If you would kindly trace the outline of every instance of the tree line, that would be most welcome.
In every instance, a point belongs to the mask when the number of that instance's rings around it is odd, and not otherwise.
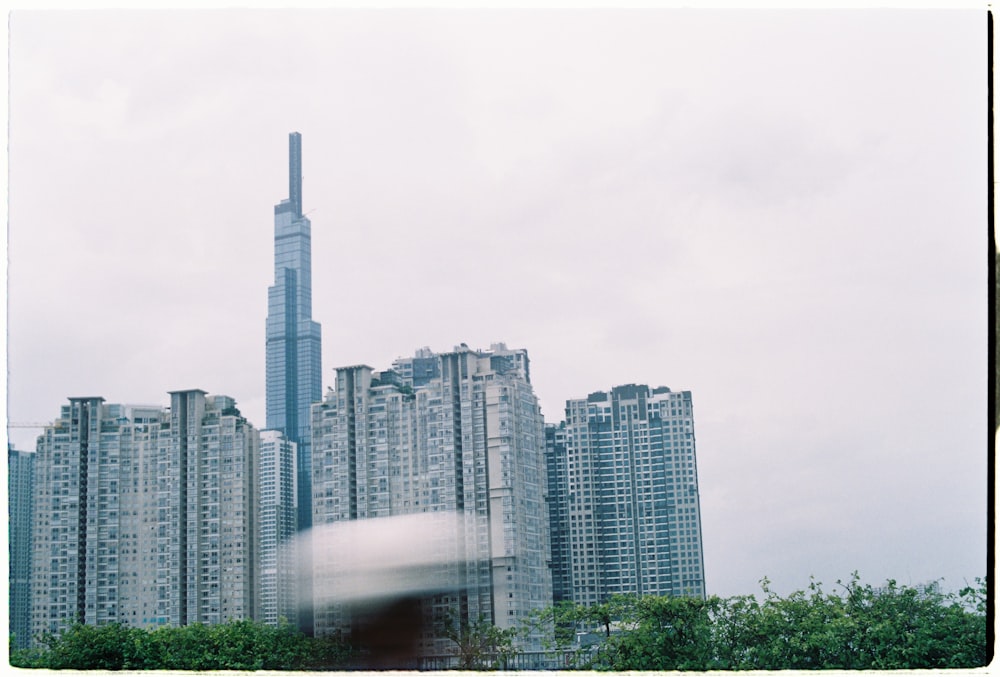
[[[771,590],[767,579],[761,580],[762,596],[687,598],[618,596],[590,607],[562,603],[548,610],[538,618],[554,625],[553,647],[569,651],[566,666],[592,670],[785,670],[833,669],[854,670],[973,668],[987,665],[993,657],[992,619],[988,619],[987,582],[982,579],[956,593],[942,593],[936,585],[916,587],[899,585],[891,580],[878,589],[861,583],[856,573],[846,582],[839,581],[832,592],[813,579],[807,589],[782,597]],[[592,633],[580,634],[580,628],[590,629]]]
[[[347,665],[351,652],[350,646],[338,639],[317,639],[308,637],[285,621],[276,627],[249,620],[239,620],[216,625],[194,624],[178,627],[165,626],[154,629],[133,628],[117,623],[99,626],[74,623],[63,631],[41,637],[38,648],[11,649],[10,662],[13,667],[86,670],[234,670],[245,671],[268,670],[328,670]]]
[[[544,636],[555,667],[597,671],[845,669],[939,669],[987,666],[993,654],[992,608],[983,578],[955,593],[942,593],[936,585],[915,587],[889,582],[881,588],[862,584],[856,574],[829,591],[813,580],[807,589],[782,596],[772,591],[768,579],[761,581],[761,595],[705,598],[616,596],[591,607],[562,602],[534,615],[519,628],[502,630],[482,620],[462,625],[454,621],[440,633],[454,642],[455,666],[465,669],[492,669],[510,664],[524,635]],[[39,649],[11,649],[11,666],[53,669],[158,670],[332,670],[356,667],[360,649],[338,638],[309,638],[287,623],[273,627],[250,621],[233,621],[219,626],[194,625],[146,630],[115,624],[98,627],[76,624],[61,633],[42,637]]]

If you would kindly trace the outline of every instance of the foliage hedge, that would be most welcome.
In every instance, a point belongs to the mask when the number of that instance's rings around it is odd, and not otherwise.
[[[309,670],[334,669],[345,664],[350,654],[348,647],[339,641],[309,638],[286,622],[276,627],[244,620],[215,625],[194,624],[181,627],[165,627],[149,630],[113,624],[97,627],[76,623],[61,633],[41,638],[41,649],[11,650],[11,666],[30,668],[91,670]]]
[[[590,608],[569,604],[557,605],[535,620],[555,626],[553,647],[570,651],[573,666],[593,670],[779,670],[836,669],[853,670],[974,668],[987,665],[992,660],[992,628],[987,619],[987,583],[981,579],[956,594],[944,594],[935,586],[917,587],[899,586],[894,580],[879,588],[861,584],[856,573],[846,583],[838,581],[836,592],[826,592],[821,584],[812,580],[808,589],[782,597],[770,590],[768,580],[762,580],[762,595],[724,598],[614,597]],[[581,628],[590,629],[597,642],[582,647],[576,637]]]
[[[834,592],[825,591],[820,583],[812,581],[808,589],[782,597],[770,590],[768,580],[762,581],[762,594],[709,599],[617,596],[590,607],[563,603],[533,616],[522,628],[501,630],[481,620],[468,627],[445,627],[442,635],[453,640],[460,666],[466,669],[497,667],[515,654],[519,632],[550,637],[548,647],[566,669],[627,671],[835,669],[854,670],[975,668],[989,664],[993,656],[992,607],[987,596],[987,583],[980,579],[956,594],[944,594],[935,586],[917,588],[897,585],[893,580],[880,589],[861,584],[856,574],[846,583],[838,581]],[[115,624],[96,627],[76,623],[61,633],[40,638],[40,648],[10,651],[10,662],[14,667],[89,670],[333,670],[348,667],[359,657],[342,640],[309,638],[287,623],[275,628],[251,621],[235,621],[220,625],[194,625],[146,630]]]

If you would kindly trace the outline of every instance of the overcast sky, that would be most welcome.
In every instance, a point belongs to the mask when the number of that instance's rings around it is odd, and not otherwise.
[[[626,382],[693,392],[708,593],[726,596],[757,591],[764,575],[783,593],[859,573],[865,581],[915,584],[943,577],[949,590],[986,573],[987,365],[986,14],[982,12],[427,11],[13,13],[9,41],[8,414],[13,423],[51,422],[69,396],[98,395],[112,402],[168,405],[168,390],[195,388],[233,396],[254,425],[264,426],[264,336],[268,286],[273,283],[273,205],[287,196],[287,133],[303,133],[304,208],[313,224],[313,318],[322,324],[324,390],[338,366],[365,363],[379,370],[423,345],[439,351],[500,341],[530,351],[533,384],[548,422],[560,421],[565,401]],[[38,429],[14,428],[10,439],[31,450]]]

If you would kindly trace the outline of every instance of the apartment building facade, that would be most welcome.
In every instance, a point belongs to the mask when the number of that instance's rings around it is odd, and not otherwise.
[[[547,428],[547,461],[550,475],[551,527],[553,534],[553,577],[559,598],[587,605],[599,603],[616,594],[657,595],[705,597],[705,587],[700,508],[692,402],[690,391],[674,392],[665,387],[650,388],[644,385],[624,385],[566,402],[566,421]]]
[[[259,518],[260,594],[258,619],[269,625],[277,625],[283,621],[295,623],[298,611],[297,583],[298,565],[295,538],[297,523],[296,446],[279,431],[265,430],[260,433],[259,492]]]
[[[458,534],[440,545],[453,553],[433,577],[442,583],[423,607],[425,621],[419,649],[423,654],[447,654],[453,645],[439,633],[446,619],[463,622],[488,621],[501,628],[513,627],[531,612],[551,604],[551,580],[547,562],[549,545],[544,450],[544,422],[531,385],[527,352],[496,344],[486,351],[474,351],[463,345],[448,353],[433,354],[426,350],[394,362],[392,368],[379,373],[364,365],[338,368],[335,387],[313,410],[313,524],[318,525],[419,513],[452,513],[459,517]],[[323,598],[322,574],[315,579],[316,634],[343,632],[350,624],[350,611],[336,599]]]
[[[118,622],[137,627],[223,622],[229,619],[254,618],[257,604],[257,479],[258,432],[240,414],[232,398],[189,390],[170,393],[171,407],[107,404],[102,397],[71,398],[56,421],[45,428],[37,443],[31,617],[32,634],[58,632],[74,620],[94,625]]]
[[[9,586],[9,630],[14,638],[14,647],[27,648],[30,637],[30,608],[32,545],[32,521],[34,493],[34,452],[21,451],[8,446],[8,499],[9,507],[8,522]]]

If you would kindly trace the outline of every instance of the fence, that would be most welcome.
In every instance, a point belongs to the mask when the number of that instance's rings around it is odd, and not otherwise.
[[[513,671],[536,670],[556,670],[573,668],[580,657],[580,652],[572,650],[564,651],[535,651],[519,652],[512,655],[504,655],[490,654],[479,657],[472,669],[479,670],[504,670]],[[460,656],[454,655],[444,656],[425,656],[418,659],[418,669],[424,671],[461,670]]]

